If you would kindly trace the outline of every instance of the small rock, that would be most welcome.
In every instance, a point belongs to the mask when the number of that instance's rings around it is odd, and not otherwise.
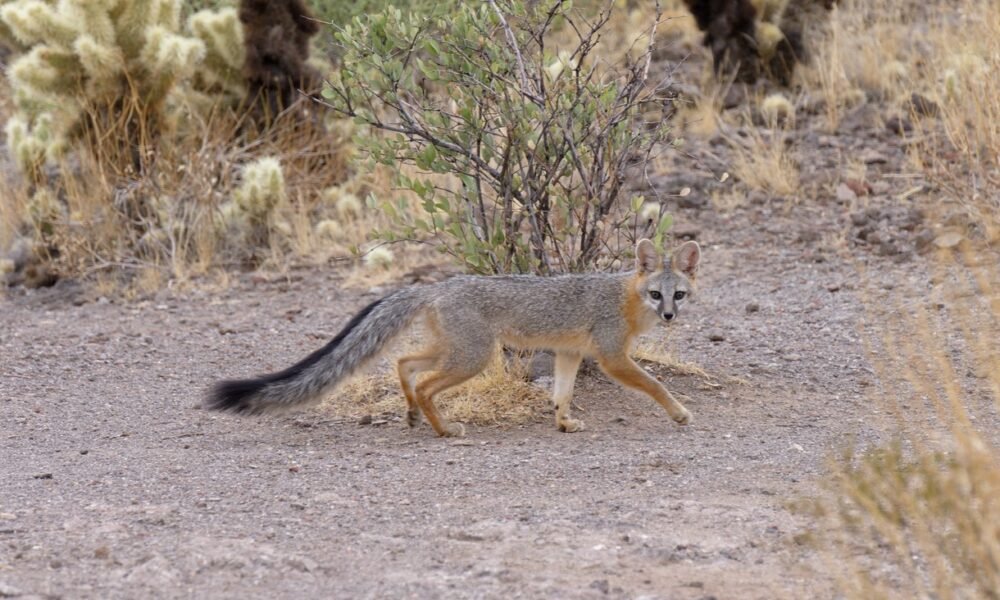
[[[883,154],[873,149],[869,148],[862,152],[860,158],[866,164],[884,164],[889,162],[889,159]]]
[[[936,247],[943,249],[953,248],[959,245],[963,241],[964,237],[963,235],[957,232],[951,231],[952,232],[947,232],[935,238],[933,242]]]
[[[14,520],[18,517],[13,513],[3,512],[1,513],[0,514],[0,521],[5,520]]]
[[[915,236],[914,241],[916,248],[921,251],[928,249],[936,237],[934,232],[929,229],[924,229]]]
[[[841,284],[839,283],[834,283],[830,284],[826,287],[827,291],[831,292],[832,293],[838,292],[841,288]]]
[[[25,595],[20,589],[2,582],[0,582],[0,598],[10,598]]]
[[[745,102],[748,94],[746,86],[737,84],[730,86],[723,100],[723,109],[727,110],[735,108],[739,106]]]
[[[788,361],[793,362],[798,361],[802,359],[802,355],[795,353],[791,353],[783,356],[784,359]]]
[[[873,190],[871,185],[866,182],[855,179],[846,179],[842,184],[846,186],[859,197],[869,195]]]
[[[707,197],[699,193],[691,193],[685,196],[677,198],[677,204],[679,208],[690,209],[701,209],[706,207],[708,202]]]
[[[768,198],[768,194],[762,190],[753,190],[748,194],[747,199],[751,204],[756,205],[761,205],[766,204]]]
[[[364,415],[358,420],[358,424],[361,425],[368,425],[372,424],[373,420],[373,419],[372,415],[368,414],[370,415]]]
[[[679,226],[674,228],[673,233],[675,238],[679,240],[696,240],[700,233],[700,229],[698,227],[691,225],[687,225],[685,226]]]
[[[907,107],[909,111],[919,116],[938,116],[940,112],[940,108],[938,104],[923,95],[915,92],[911,94]]]
[[[596,580],[590,583],[589,587],[598,591],[603,594],[607,595],[610,591],[610,587],[609,583],[607,579],[603,579],[601,580]]]
[[[808,229],[800,232],[797,238],[799,242],[808,244],[818,242],[821,236],[820,232],[814,229]]]
[[[898,135],[903,135],[912,131],[914,127],[908,118],[893,115],[886,120],[886,127],[889,131]]]
[[[851,202],[857,200],[858,195],[852,188],[845,183],[840,183],[837,187],[835,193],[837,200],[841,202]]]
[[[791,443],[789,447],[790,450],[793,450],[798,452],[803,453],[805,452],[804,447],[799,444],[795,443]]]
[[[750,314],[755,313],[760,311],[760,305],[755,302],[751,302],[746,305],[745,309],[746,313]]]
[[[708,334],[708,339],[713,342],[721,342],[725,340],[724,334],[720,331],[713,331]]]
[[[868,223],[869,219],[866,213],[862,211],[851,213],[850,217],[852,224],[857,227],[862,227]]]
[[[289,557],[285,562],[291,567],[302,572],[314,572],[319,566],[317,562],[307,557]]]
[[[288,466],[288,470],[293,473],[297,473],[300,472],[301,468],[299,465],[295,464]]]
[[[901,248],[890,240],[886,240],[881,243],[878,248],[879,254],[885,256],[894,256],[902,253]]]
[[[100,546],[94,550],[94,558],[99,559],[108,559],[110,556],[110,549],[106,546]]]
[[[51,473],[43,473],[39,474],[33,475],[33,478],[36,479],[44,480],[53,479],[53,474]]]
[[[889,241],[888,237],[885,233],[878,231],[872,231],[867,233],[867,234],[864,238],[869,244],[874,245],[878,245]]]

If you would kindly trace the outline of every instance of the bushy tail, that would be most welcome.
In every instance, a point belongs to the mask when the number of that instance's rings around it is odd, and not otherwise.
[[[324,394],[376,356],[389,342],[409,325],[425,302],[416,289],[405,289],[373,302],[352,318],[330,342],[298,363],[280,372],[252,379],[221,381],[214,387],[205,403],[206,408],[251,415],[280,411],[318,402],[323,399]]]

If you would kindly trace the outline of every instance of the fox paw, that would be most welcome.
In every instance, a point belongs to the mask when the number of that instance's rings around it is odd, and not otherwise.
[[[419,409],[413,409],[407,411],[406,416],[406,423],[409,427],[413,427],[419,425],[422,420],[422,415]]]
[[[578,432],[584,430],[584,423],[579,420],[567,418],[557,424],[559,431],[570,433]]]
[[[449,423],[444,426],[445,431],[441,434],[443,438],[444,437],[465,437],[465,428],[463,424],[457,423]]]
[[[690,412],[685,408],[681,407],[679,411],[675,414],[671,415],[674,421],[682,425],[686,425],[691,424],[692,420],[692,416]]]

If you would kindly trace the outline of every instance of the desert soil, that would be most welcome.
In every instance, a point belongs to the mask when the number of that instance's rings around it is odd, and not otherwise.
[[[410,430],[399,421],[363,426],[355,419],[331,419],[323,408],[282,418],[246,419],[200,410],[199,399],[214,379],[277,369],[302,357],[373,296],[342,289],[337,270],[302,270],[281,278],[248,277],[226,292],[165,293],[138,303],[92,301],[86,289],[69,283],[33,293],[12,292],[0,310],[3,428],[0,437],[0,594],[68,598],[149,597],[530,597],[760,598],[830,596],[832,581],[823,560],[806,542],[809,524],[788,509],[789,502],[815,492],[826,458],[851,438],[862,442],[880,439],[889,424],[865,398],[872,376],[860,344],[862,313],[853,267],[820,244],[798,242],[802,232],[842,229],[840,209],[797,206],[795,219],[782,218],[767,206],[703,217],[698,235],[705,249],[701,293],[669,335],[676,356],[706,369],[716,380],[662,373],[696,417],[692,426],[677,427],[653,401],[624,391],[598,374],[581,375],[576,399],[588,428],[579,434],[560,434],[548,419],[513,427],[472,427],[463,440],[438,439],[426,425]],[[891,277],[903,277],[907,266],[868,256]]]
[[[876,382],[862,343],[875,326],[864,317],[878,291],[893,290],[902,303],[926,301],[926,260],[913,246],[928,224],[893,198],[913,187],[899,136],[882,126],[878,109],[864,106],[845,116],[840,132],[822,136],[804,118],[793,134],[803,178],[801,197],[783,198],[757,193],[722,209],[710,200],[714,192],[733,194],[734,180],[719,181],[728,159],[718,139],[689,143],[663,176],[651,179],[676,216],[677,232],[697,238],[705,250],[699,293],[670,332],[670,349],[680,360],[703,367],[712,379],[658,370],[695,416],[692,426],[676,426],[652,400],[624,391],[593,370],[579,378],[576,399],[586,432],[560,434],[547,417],[522,425],[471,427],[463,440],[436,438],[426,424],[411,430],[398,420],[342,418],[323,408],[281,417],[247,419],[201,410],[199,402],[213,380],[283,368],[316,347],[380,290],[346,289],[343,267],[293,269],[282,275],[247,274],[223,292],[209,288],[163,293],[136,302],[99,298],[88,285],[70,282],[39,290],[10,289],[0,303],[0,597],[119,598],[791,598],[834,596],[833,565],[810,545],[810,521],[789,508],[797,499],[817,494],[829,458],[850,442],[864,444],[886,440],[895,422],[870,396]],[[838,185],[846,156],[864,163],[870,184],[859,195]]]

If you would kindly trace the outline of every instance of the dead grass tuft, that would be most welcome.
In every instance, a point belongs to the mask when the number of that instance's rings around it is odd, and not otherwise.
[[[727,139],[734,152],[731,169],[734,177],[752,190],[761,190],[781,197],[793,197],[799,191],[799,168],[790,148],[786,144],[786,134],[783,128],[768,129],[746,128],[740,130],[743,135],[728,135]]]
[[[1000,411],[1000,317],[1000,276],[993,267],[1000,259],[998,249],[966,243],[961,252],[940,257],[943,313],[933,314],[919,307],[910,318],[877,317],[894,326],[871,354],[881,383],[879,401],[897,416],[899,430],[893,442],[873,449],[848,451],[834,463],[827,494],[812,506],[828,532],[825,545],[835,559],[850,565],[839,583],[849,598],[974,598],[1000,597],[1000,449],[993,429],[977,424]]]
[[[435,404],[447,419],[473,425],[506,427],[538,420],[550,409],[549,391],[529,381],[527,367],[530,357],[527,353],[508,356],[498,352],[495,359],[484,372],[458,387],[446,391],[435,398]],[[358,418],[368,415],[377,416],[403,415],[407,403],[400,390],[394,362],[399,356],[419,350],[418,343],[403,344],[407,351],[397,351],[379,362],[378,366],[368,373],[357,377],[338,390],[335,396],[323,406],[335,417]]]

